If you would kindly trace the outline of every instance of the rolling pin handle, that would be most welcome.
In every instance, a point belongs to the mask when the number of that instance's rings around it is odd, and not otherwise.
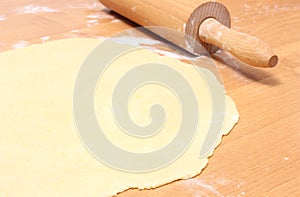
[[[274,67],[278,62],[278,57],[273,53],[271,49],[266,43],[259,39],[253,36],[230,29],[219,22],[213,18],[208,18],[203,21],[200,25],[199,30],[199,38],[203,41],[210,44],[214,45],[222,49],[229,51],[233,55],[242,61],[250,65],[258,67],[265,67],[263,68]]]

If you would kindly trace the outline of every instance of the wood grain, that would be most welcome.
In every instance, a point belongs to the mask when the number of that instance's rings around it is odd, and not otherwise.
[[[230,11],[232,19],[232,28],[241,31],[260,37],[269,44],[280,57],[279,66],[268,70],[253,68],[243,64],[225,52],[216,54],[215,58],[227,92],[236,102],[240,115],[240,121],[228,136],[224,137],[221,145],[217,148],[206,169],[194,179],[178,181],[153,190],[128,190],[118,196],[243,196],[300,196],[299,184],[300,154],[300,99],[299,85],[300,79],[300,60],[299,56],[300,46],[300,2],[296,0],[263,0],[259,1],[245,0],[241,1],[221,0]],[[110,12],[99,3],[93,0],[54,1],[46,0],[35,1],[29,0],[21,0],[17,1],[3,0],[0,7],[0,52],[25,45],[63,38],[76,37],[99,37],[108,36],[124,29],[131,28],[133,24],[112,12]],[[35,5],[44,6],[58,11],[21,14],[17,12],[28,5]]]
[[[220,48],[229,52],[237,58],[242,61],[252,66],[267,68],[276,66],[278,62],[278,57],[274,54],[272,50],[267,43],[256,37],[228,28],[213,18],[209,18],[202,22],[199,28],[199,35],[200,39],[207,43],[212,44]]]

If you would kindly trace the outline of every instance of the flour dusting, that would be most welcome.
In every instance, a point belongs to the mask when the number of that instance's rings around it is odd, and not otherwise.
[[[60,12],[59,10],[47,7],[48,6],[42,6],[30,4],[28,5],[27,5],[23,7],[16,10],[17,12],[17,14],[28,14],[45,13],[51,13]]]
[[[87,23],[98,23],[98,20],[96,19],[92,19],[94,20],[88,20]]]
[[[212,193],[216,196],[221,196],[221,195],[217,189],[216,187],[215,187],[211,184],[207,183],[202,180],[194,179],[187,179],[189,180],[185,180],[184,183],[191,187],[196,188],[201,188],[201,190],[204,194],[208,193]]]
[[[110,23],[114,23],[121,22],[121,20],[117,19],[113,19],[115,20],[110,21]]]
[[[278,13],[281,12],[295,11],[299,11],[300,9],[300,5],[296,6],[292,6],[288,4],[281,4],[263,3],[259,2],[251,5],[249,4],[244,4],[244,7],[243,5],[245,15],[252,16],[249,18],[255,19],[260,16],[273,16]]]
[[[26,47],[29,43],[26,41],[18,41],[14,43],[13,46],[14,49],[22,48]]]
[[[100,10],[104,8],[104,7],[99,1],[95,0],[95,1],[91,3],[87,3],[74,5],[71,4],[67,5],[69,8],[78,9],[96,10]]]
[[[137,6],[134,6],[130,9],[134,12],[137,10]]]
[[[88,15],[87,14],[86,18],[93,19],[114,19],[114,17],[105,13],[92,13]]]
[[[4,15],[0,15],[0,21],[3,21],[7,19]]]
[[[80,31],[76,29],[71,30],[72,33],[79,33]]]
[[[50,36],[44,36],[39,39],[43,40],[41,41],[44,42],[48,40],[49,40]]]
[[[91,27],[92,26],[100,24],[98,23],[100,22],[96,19],[94,19],[86,21],[87,25],[87,27]]]

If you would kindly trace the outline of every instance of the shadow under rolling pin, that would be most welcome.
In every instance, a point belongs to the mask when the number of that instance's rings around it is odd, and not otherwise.
[[[247,64],[257,67],[267,68],[276,66],[278,62],[278,57],[272,51],[268,44],[253,36],[230,29],[231,20],[229,12],[223,4],[216,2],[195,1],[177,0],[178,1],[168,0],[155,1],[149,0],[100,0],[100,2],[110,9],[116,12],[138,24],[147,28],[147,26],[156,26],[170,28],[178,30],[197,41],[201,43],[201,45],[193,43],[190,39],[185,40],[185,49],[193,53],[201,55],[209,53],[213,54],[220,48],[228,51],[237,58]],[[179,41],[160,31],[155,33],[176,45]]]

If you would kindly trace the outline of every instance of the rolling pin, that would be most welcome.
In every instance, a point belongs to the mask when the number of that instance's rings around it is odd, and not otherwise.
[[[253,66],[266,68],[273,67],[277,64],[278,58],[267,44],[261,40],[253,36],[230,29],[231,21],[229,11],[223,4],[216,2],[206,2],[202,0],[161,0],[157,1],[153,0],[100,0],[100,2],[108,8],[136,23],[147,28],[147,26],[155,26],[171,28],[181,32],[194,39],[187,39],[185,49],[194,53],[201,55],[209,53],[213,54],[220,48],[228,51],[237,58],[245,63]],[[172,42],[176,42],[171,37],[168,37],[161,32],[153,32]],[[198,41],[198,45],[196,43],[189,40],[194,40]]]

